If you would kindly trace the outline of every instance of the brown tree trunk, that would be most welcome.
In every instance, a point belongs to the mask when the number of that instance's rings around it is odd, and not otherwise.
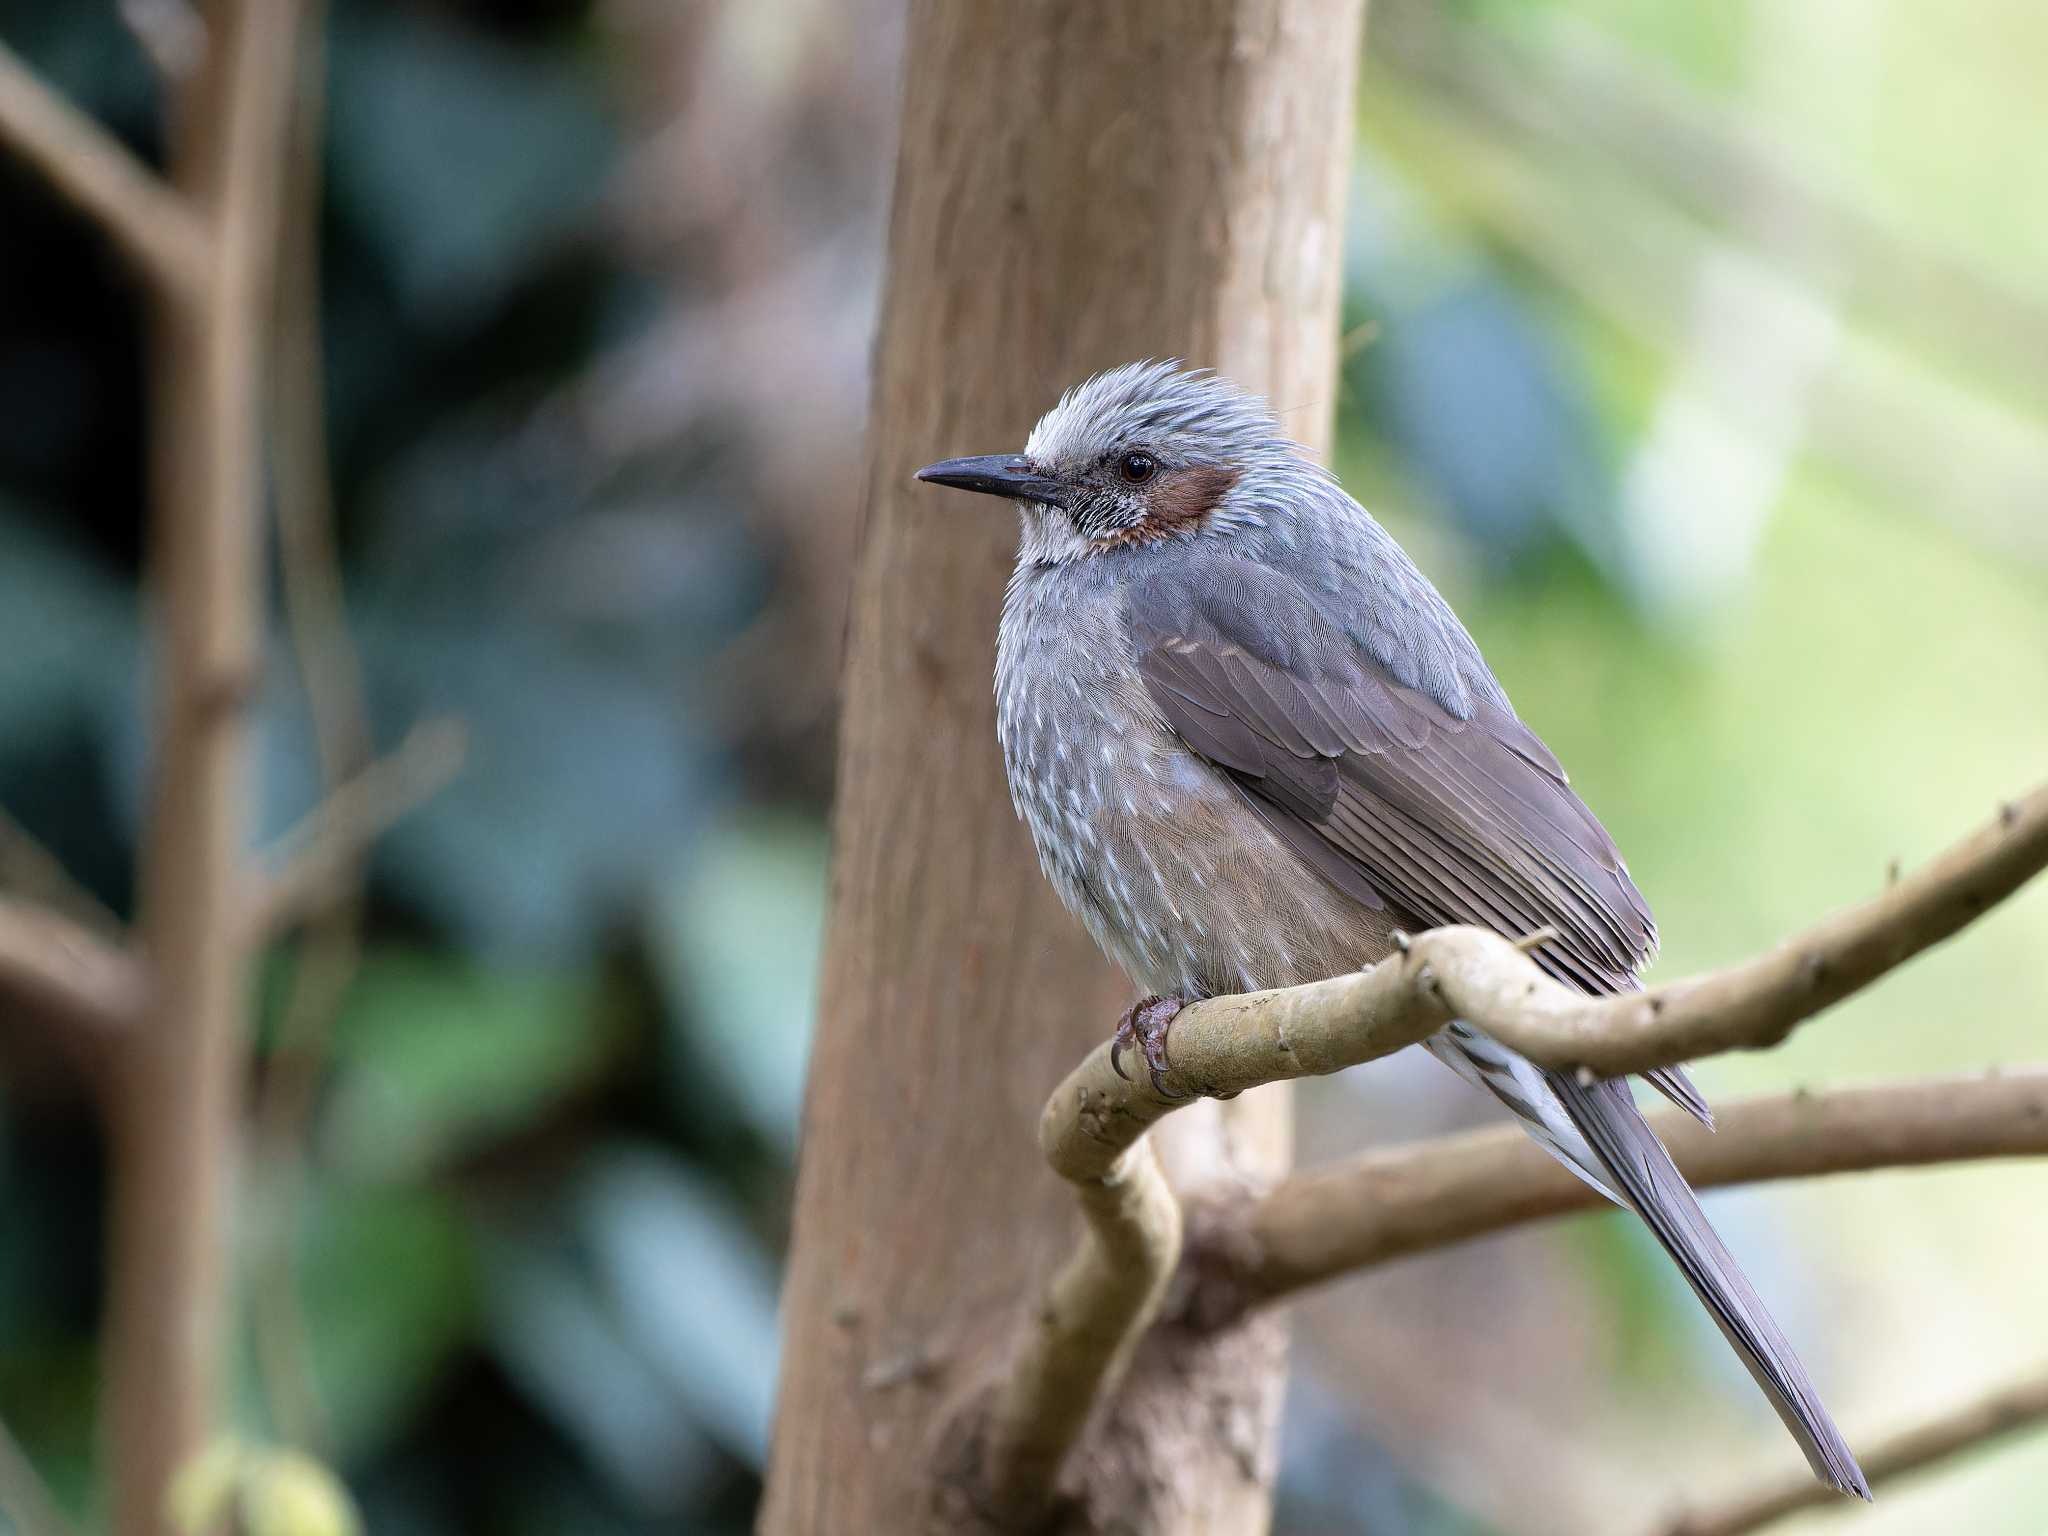
[[[1009,804],[995,747],[991,692],[994,628],[1016,534],[1011,522],[911,485],[917,465],[957,453],[1011,451],[1063,388],[1097,369],[1142,356],[1181,356],[1268,392],[1294,436],[1322,444],[1333,399],[1342,202],[1361,0],[1209,0],[1110,7],[1076,0],[984,6],[926,0],[911,7],[888,283],[877,347],[865,518],[846,664],[831,920],[805,1122],[776,1443],[761,1531],[779,1536],[959,1530],[936,1476],[945,1413],[967,1394],[1020,1307],[1071,1247],[1077,1224],[1071,1193],[1041,1164],[1035,1130],[1044,1097],[1131,997],[1045,887]],[[1170,1327],[1139,1358],[1113,1434],[1095,1433],[1070,1469],[1089,1519],[1114,1509],[1130,1530],[1246,1534],[1265,1529],[1283,1348],[1270,1322],[1176,1349]],[[1166,1161],[1178,1184],[1271,1181],[1289,1161],[1288,1101],[1272,1090],[1176,1117]]]

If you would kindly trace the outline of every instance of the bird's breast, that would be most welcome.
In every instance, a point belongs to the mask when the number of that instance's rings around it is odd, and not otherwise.
[[[1227,778],[1195,755],[1166,727],[1139,677],[1115,606],[1044,597],[1020,603],[1014,583],[998,644],[997,726],[1013,804],[1030,835],[1046,878],[1107,954],[1145,991],[1189,997],[1292,984],[1354,968],[1384,953],[1384,923],[1326,885],[1284,848]]]

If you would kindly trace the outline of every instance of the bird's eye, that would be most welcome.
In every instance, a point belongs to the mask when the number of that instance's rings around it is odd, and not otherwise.
[[[1157,471],[1157,462],[1151,455],[1141,451],[1132,451],[1124,454],[1118,462],[1118,473],[1124,481],[1133,484],[1142,484],[1150,480]]]

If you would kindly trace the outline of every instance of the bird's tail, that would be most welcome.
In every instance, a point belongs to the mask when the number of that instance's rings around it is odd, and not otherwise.
[[[1871,1498],[1866,1478],[1821,1400],[1812,1380],[1734,1258],[1709,1223],[1697,1199],[1633,1101],[1625,1081],[1580,1082],[1567,1074],[1547,1073],[1547,1084],[1616,1191],[1644,1220],[1719,1326],[1804,1452],[1816,1476],[1845,1493]]]

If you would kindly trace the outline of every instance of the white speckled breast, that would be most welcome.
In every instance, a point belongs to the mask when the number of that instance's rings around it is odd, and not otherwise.
[[[1115,576],[1119,555],[1099,555],[1083,565],[1020,565],[1008,592],[999,633],[996,681],[998,729],[1013,802],[1031,836],[1047,879],[1108,955],[1146,992],[1187,997],[1294,984],[1351,970],[1386,953],[1388,924],[1309,874],[1220,774],[1188,751],[1160,720],[1131,661]]]

